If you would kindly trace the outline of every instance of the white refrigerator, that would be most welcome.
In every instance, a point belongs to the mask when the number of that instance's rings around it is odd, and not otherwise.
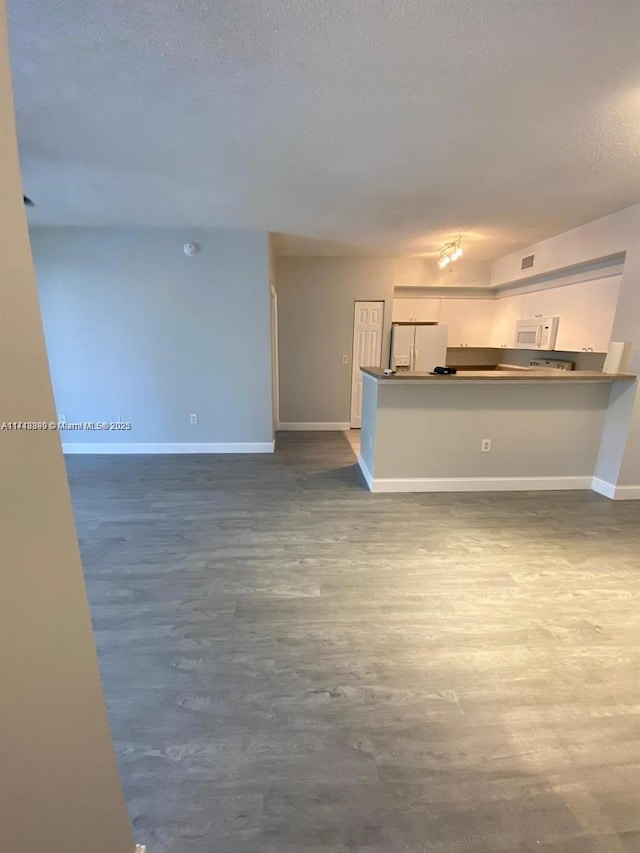
[[[446,356],[448,327],[444,325],[423,323],[392,323],[390,368],[399,372],[409,372],[430,373],[437,365],[446,365]]]

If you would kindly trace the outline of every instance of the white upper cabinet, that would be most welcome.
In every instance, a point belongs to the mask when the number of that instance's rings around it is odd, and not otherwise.
[[[441,305],[441,299],[435,298],[417,298],[415,301],[415,318],[417,322],[439,322]]]
[[[441,300],[436,298],[417,298],[413,299],[405,298],[396,298],[393,302],[393,322],[430,322],[435,323],[439,322],[440,308]]]
[[[496,299],[476,299],[464,298],[462,299],[442,299],[439,323],[448,326],[448,347],[489,347],[491,343],[491,338]]]
[[[524,295],[511,295],[496,299],[494,311],[494,316],[490,342],[492,347],[499,348],[513,348],[515,340],[515,334],[517,321],[523,318],[524,302]]]
[[[558,302],[554,295],[558,291],[563,288],[552,288],[554,289],[541,290],[536,292],[524,294],[522,319],[547,317],[557,315]]]
[[[415,300],[406,298],[394,298],[393,303],[392,318],[393,322],[414,322],[415,306]]]
[[[448,347],[491,347],[507,349],[513,347],[517,320],[528,318],[559,316],[559,322],[555,350],[574,352],[587,351],[604,353],[608,351],[620,285],[620,275],[613,275],[606,278],[553,287],[535,292],[492,298],[395,298],[393,304],[393,322],[435,322],[448,326]]]
[[[582,282],[537,292],[524,294],[524,317],[559,316],[558,331],[555,347],[555,351],[582,351],[607,352],[609,345],[620,285],[620,276],[613,276],[597,280]]]
[[[603,353],[608,352],[619,295],[621,276],[619,275],[591,283],[593,294],[591,298],[594,309],[593,324],[591,334],[590,347],[593,351]]]
[[[553,299],[551,316],[559,316],[557,337],[554,349],[558,351],[587,351],[590,346],[593,323],[593,307],[591,303],[592,282],[584,282],[547,291]]]

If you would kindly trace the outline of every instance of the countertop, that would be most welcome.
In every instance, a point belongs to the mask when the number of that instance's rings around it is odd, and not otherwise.
[[[630,374],[606,374],[596,371],[550,371],[516,370],[467,371],[459,370],[456,374],[440,375],[435,375],[428,373],[401,373],[393,375],[385,375],[383,368],[373,367],[361,367],[362,372],[378,380],[387,382],[426,381],[440,382],[445,381],[489,381],[508,382],[537,381],[570,382],[583,381],[610,382],[618,380],[634,380],[637,376]]]

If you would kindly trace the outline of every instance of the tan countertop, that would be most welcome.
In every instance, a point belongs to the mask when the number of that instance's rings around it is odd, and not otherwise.
[[[441,375],[435,375],[428,373],[400,373],[392,375],[385,375],[383,369],[376,367],[361,367],[362,372],[378,380],[393,382],[420,381],[497,381],[501,382],[518,381],[556,381],[566,382],[585,381],[610,382],[618,380],[634,380],[637,376],[630,374],[606,374],[596,371],[545,371],[523,370],[459,371],[455,374]]]

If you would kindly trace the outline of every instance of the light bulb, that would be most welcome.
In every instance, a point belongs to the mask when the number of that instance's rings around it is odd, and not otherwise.
[[[442,260],[442,267],[444,267],[449,264],[450,260],[451,259],[447,256],[445,256]]]
[[[463,253],[463,251],[460,246],[456,250],[456,257],[461,257]]]

